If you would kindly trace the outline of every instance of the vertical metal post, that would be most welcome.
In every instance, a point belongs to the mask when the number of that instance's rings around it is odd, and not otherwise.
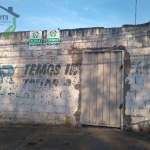
[[[135,9],[135,24],[136,26],[136,22],[137,12],[137,0],[136,0]]]

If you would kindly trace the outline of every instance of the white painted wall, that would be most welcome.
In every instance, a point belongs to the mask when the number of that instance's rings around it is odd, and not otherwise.
[[[125,98],[124,96],[125,108],[125,115],[130,116],[133,124],[138,122],[145,121],[147,125],[150,118],[150,47],[150,23],[145,25],[137,26],[124,26],[120,28],[112,28],[108,29],[102,28],[77,29],[69,30],[61,30],[61,38],[60,51],[46,50],[44,42],[41,51],[33,51],[29,50],[28,42],[29,38],[29,32],[20,32],[12,34],[9,39],[5,39],[1,33],[0,36],[0,68],[4,65],[12,65],[15,71],[11,79],[10,77],[4,77],[1,74],[0,83],[0,120],[3,124],[4,122],[21,123],[43,123],[56,124],[65,123],[69,119],[72,124],[76,124],[76,120],[74,114],[77,110],[79,105],[78,101],[79,99],[79,90],[75,89],[76,84],[80,83],[80,66],[77,66],[73,69],[77,70],[77,74],[73,75],[65,74],[66,66],[68,64],[72,65],[73,61],[73,57],[72,53],[74,53],[75,49],[81,50],[81,56],[82,54],[82,50],[86,50],[92,48],[108,50],[106,49],[109,48],[123,46],[125,47],[130,56],[129,58],[131,63],[130,71],[125,79],[125,84],[130,84],[130,89],[128,89]],[[32,76],[29,74],[31,67],[31,65],[26,75],[25,73],[25,65],[30,64],[53,64],[55,65],[60,63],[61,65],[60,74],[51,76],[47,74],[43,75],[38,74]],[[48,79],[52,81],[58,79],[57,87],[52,84],[50,88],[48,85],[44,86],[34,83],[30,83],[31,79],[37,79],[39,83],[44,79]],[[71,79],[71,83],[69,86],[65,84],[67,79]],[[46,31],[43,31],[43,42],[46,38]],[[79,54],[76,54],[74,60],[79,58]],[[25,83],[25,79],[29,79],[26,85]],[[13,79],[14,83],[10,84]],[[34,74],[34,70],[30,72]],[[8,70],[6,68],[6,75]]]
[[[47,51],[42,52],[40,51],[33,51],[33,56],[29,51],[25,51],[22,57],[19,56],[19,52],[14,52],[10,48],[8,54],[7,51],[1,51],[1,57],[7,55],[7,58],[1,58],[0,61],[1,72],[0,81],[0,114],[2,118],[0,119],[2,123],[9,121],[12,123],[33,123],[56,124],[65,124],[67,116],[69,119],[70,123],[75,125],[76,122],[74,114],[77,110],[78,106],[79,92],[80,91],[75,89],[75,85],[79,83],[79,75],[80,71],[78,65],[72,65],[72,59],[71,55],[69,55],[66,49],[64,54],[62,49],[61,55],[48,55],[51,53]],[[45,64],[47,65],[45,74],[38,72],[36,75],[36,71],[38,68],[38,64],[44,65]],[[52,68],[48,69],[50,64],[54,65],[54,72],[50,73]],[[56,64],[60,64],[60,69],[56,68]],[[67,72],[66,71],[68,63],[70,66]],[[32,68],[32,64],[36,64],[36,67]],[[29,64],[28,71],[25,66]],[[26,56],[28,52],[30,55]]]

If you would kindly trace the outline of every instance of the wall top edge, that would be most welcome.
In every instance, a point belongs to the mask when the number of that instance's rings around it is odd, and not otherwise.
[[[150,27],[150,20],[149,22],[141,24],[134,25],[130,24],[126,24],[121,26],[122,27],[113,27],[109,28],[101,27],[93,27],[81,28],[67,29],[60,29],[58,28],[61,32],[66,31],[78,31],[83,30],[81,31],[86,30],[98,30],[96,29],[103,30],[118,30],[124,28],[122,29],[127,28],[127,29],[130,28],[147,27]],[[16,32],[13,33],[27,33],[31,31],[16,31]],[[46,29],[48,30],[38,30],[40,31],[45,32],[50,29]],[[5,32],[0,32],[0,34],[3,34]],[[32,31],[34,30],[30,30]]]

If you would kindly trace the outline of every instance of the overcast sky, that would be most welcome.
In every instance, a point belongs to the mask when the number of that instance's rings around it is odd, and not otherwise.
[[[124,24],[134,24],[135,20],[135,0],[0,0],[0,5],[7,8],[9,6],[13,7],[14,12],[21,16],[17,19],[17,27],[16,31],[42,30],[55,29],[59,28],[62,29],[67,29],[93,27],[106,27],[104,28],[113,27],[120,27]],[[138,0],[137,17],[137,24],[145,23],[150,21],[150,0]]]

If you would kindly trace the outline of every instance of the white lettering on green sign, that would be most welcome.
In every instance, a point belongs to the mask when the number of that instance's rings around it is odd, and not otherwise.
[[[40,39],[30,39],[29,43],[32,44],[41,44],[42,42],[42,40]]]
[[[47,38],[47,42],[50,43],[59,43],[60,41],[60,39],[58,38]]]

